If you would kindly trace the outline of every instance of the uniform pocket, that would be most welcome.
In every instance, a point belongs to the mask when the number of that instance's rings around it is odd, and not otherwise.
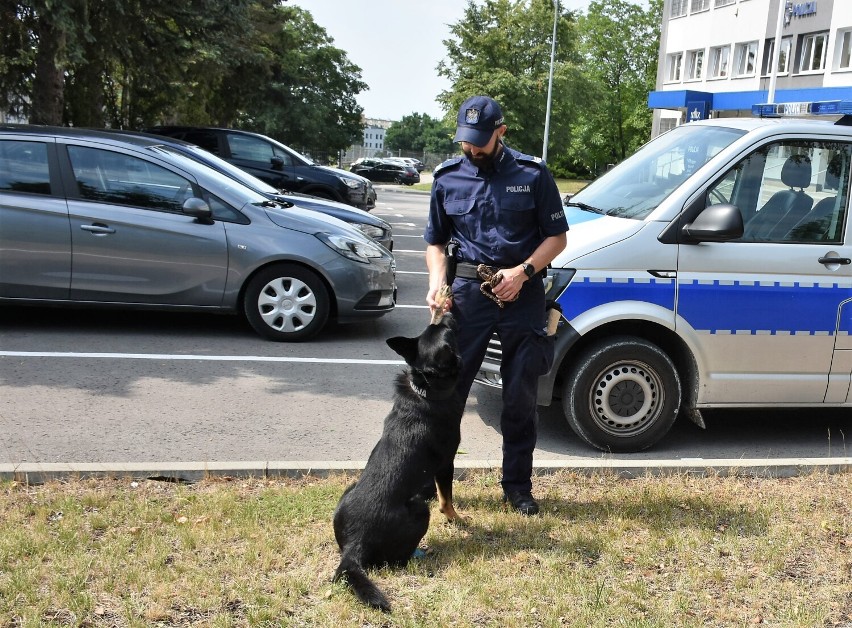
[[[451,216],[463,216],[469,213],[473,208],[476,202],[476,198],[469,198],[465,199],[446,200],[444,203],[444,208],[447,215]]]

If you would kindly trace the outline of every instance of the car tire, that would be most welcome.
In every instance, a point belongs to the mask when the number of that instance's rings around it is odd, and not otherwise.
[[[681,401],[681,387],[679,375],[671,359],[657,346],[641,338],[622,336],[603,340],[587,348],[569,368],[564,381],[562,399],[565,416],[572,430],[587,443],[604,451],[625,453],[641,451],[654,445],[669,432],[677,416]]]
[[[307,340],[315,336],[326,324],[330,311],[330,299],[328,291],[322,280],[310,270],[291,264],[278,264],[259,271],[250,281],[244,293],[243,308],[247,321],[258,334],[268,339],[283,342],[295,342]]]

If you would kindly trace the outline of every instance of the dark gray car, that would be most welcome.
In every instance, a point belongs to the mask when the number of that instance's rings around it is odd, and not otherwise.
[[[375,318],[393,310],[395,303],[395,265],[391,253],[345,223],[320,213],[279,204],[202,164],[146,138],[64,128],[0,125],[0,302],[51,304],[63,303],[161,309],[172,308],[242,313],[260,335],[275,340],[306,340],[319,332],[330,318],[343,322]]]

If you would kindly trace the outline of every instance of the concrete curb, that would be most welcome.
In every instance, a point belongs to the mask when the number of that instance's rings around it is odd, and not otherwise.
[[[0,464],[0,480],[20,482],[26,484],[40,484],[53,480],[79,478],[110,478],[155,479],[186,483],[196,482],[209,477],[298,477],[309,476],[322,477],[334,474],[358,474],[364,467],[365,461],[239,461],[229,462],[72,463],[42,463]],[[604,459],[588,460],[540,460],[535,462],[534,473],[540,475],[562,470],[569,470],[585,474],[612,474],[627,478],[654,475],[686,474],[727,476],[732,475],[758,477],[791,477],[815,472],[840,473],[852,471],[852,457],[825,458],[729,459],[629,460]],[[462,478],[470,470],[500,470],[500,461],[455,460],[456,476]]]

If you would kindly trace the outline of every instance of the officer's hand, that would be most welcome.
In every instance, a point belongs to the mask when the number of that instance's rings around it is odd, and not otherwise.
[[[452,305],[452,295],[438,299],[442,286],[429,289],[426,300],[432,314],[440,310],[442,314],[449,311]]]
[[[521,266],[502,270],[502,280],[496,285],[492,287],[492,291],[501,301],[508,302],[515,301],[518,297],[524,282],[528,279]]]

